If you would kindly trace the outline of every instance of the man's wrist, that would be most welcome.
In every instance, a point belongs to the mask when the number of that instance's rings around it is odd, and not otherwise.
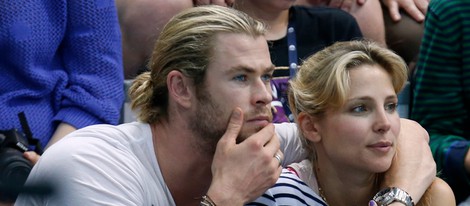
[[[214,205],[219,206],[223,205],[224,206],[242,206],[246,203],[244,201],[236,197],[238,196],[230,192],[223,190],[219,190],[211,189],[211,187],[205,196],[208,197],[210,197],[210,199]],[[220,192],[223,191],[225,192]]]
[[[200,201],[200,206],[216,206],[215,202],[209,197],[211,196],[205,195],[202,198],[201,203]]]
[[[411,196],[404,190],[397,187],[390,187],[380,190],[373,198],[373,199],[379,206],[400,205],[395,203],[400,203],[406,206],[413,206],[415,205]]]
[[[396,187],[402,189],[402,190],[407,192],[407,194],[411,197],[414,202],[418,202],[421,198],[425,190],[421,194],[419,189],[416,189],[419,187],[412,187],[414,186],[407,184],[410,183],[402,180],[395,179],[393,183],[388,180],[392,178],[385,178],[384,180],[384,181],[381,186],[381,190],[385,189],[386,188]]]

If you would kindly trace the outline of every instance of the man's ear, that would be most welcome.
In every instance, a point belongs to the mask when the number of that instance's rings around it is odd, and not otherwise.
[[[167,82],[169,94],[169,97],[179,104],[183,107],[188,108],[191,106],[192,98],[194,94],[193,92],[195,91],[193,87],[193,83],[191,79],[185,76],[180,71],[174,70],[167,75]]]
[[[298,125],[303,134],[305,138],[312,142],[318,142],[322,139],[321,138],[318,119],[304,112],[301,112],[298,116]]]

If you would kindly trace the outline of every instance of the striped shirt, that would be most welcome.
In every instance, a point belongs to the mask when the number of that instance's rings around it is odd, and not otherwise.
[[[415,83],[413,92],[414,96],[412,105],[410,118],[416,120],[427,130],[430,136],[430,146],[439,171],[442,171],[442,178],[447,181],[453,189],[458,201],[465,199],[470,193],[470,179],[463,165],[464,160],[470,143],[470,43],[470,0],[434,0],[430,2],[426,18],[424,35],[422,41],[416,72]]]
[[[326,206],[327,204],[322,200],[320,196],[316,193],[295,174],[287,169],[283,169],[283,170],[278,180],[275,185],[265,192],[264,194],[254,201],[246,205],[249,206],[278,206],[282,205],[297,206],[295,205],[303,206],[307,205],[310,206]]]

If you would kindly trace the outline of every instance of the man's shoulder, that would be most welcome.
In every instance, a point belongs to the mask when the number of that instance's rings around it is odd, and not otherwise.
[[[82,140],[89,139],[88,141],[105,141],[111,144],[126,143],[128,142],[141,141],[142,138],[148,138],[151,134],[151,132],[149,124],[138,122],[131,122],[118,125],[102,124],[98,124],[85,127],[75,131],[65,137],[66,141],[71,141],[73,140],[78,141]]]
[[[146,145],[150,142],[151,134],[150,128],[148,124],[138,123],[126,123],[128,124],[116,125],[118,126],[102,124],[89,126],[75,131],[66,136],[46,150],[46,151],[41,159],[47,159],[50,161],[62,161],[79,164],[90,164],[94,161],[99,162],[105,162],[117,158],[131,159],[136,147],[143,151],[142,145]]]
[[[155,205],[170,205],[171,199],[161,174],[156,160],[151,142],[151,130],[148,124],[134,122],[117,126],[109,125],[95,125],[80,129],[65,137],[47,149],[33,169],[28,179],[28,184],[34,185],[38,180],[54,187],[54,195],[46,199],[56,205],[73,205],[77,203],[81,205],[91,205],[95,198],[107,205],[150,205],[151,201]],[[26,198],[22,201],[41,201],[38,199],[31,199]],[[144,137],[138,135],[146,135]]]

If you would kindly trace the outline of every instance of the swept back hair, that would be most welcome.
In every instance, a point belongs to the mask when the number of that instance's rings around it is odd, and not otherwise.
[[[187,9],[173,17],[164,27],[157,41],[148,65],[149,71],[143,73],[135,79],[130,89],[129,94],[131,98],[131,107],[138,115],[138,119],[144,122],[152,123],[160,118],[167,117],[168,97],[167,75],[174,70],[179,71],[186,76],[192,79],[196,87],[203,84],[206,71],[214,52],[216,34],[227,33],[244,34],[255,37],[261,36],[265,34],[266,28],[264,24],[235,9],[220,6],[210,5],[208,6],[200,6]]]

